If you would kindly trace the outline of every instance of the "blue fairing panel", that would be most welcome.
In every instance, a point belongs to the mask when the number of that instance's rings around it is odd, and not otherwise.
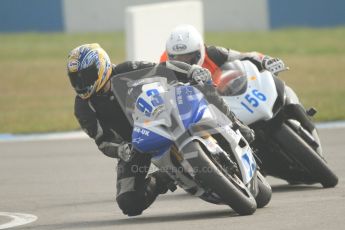
[[[171,146],[172,142],[171,140],[149,130],[139,127],[134,127],[132,135],[132,141],[133,147],[141,152],[145,153],[149,153],[155,155],[165,152]]]
[[[197,89],[193,87],[189,86],[180,86],[175,89],[176,95],[176,102],[178,109],[179,114],[185,128],[188,129],[190,125],[198,122],[202,118],[208,103],[204,98],[203,94]],[[137,126],[135,126],[133,130],[132,137],[132,143],[134,147],[141,152],[151,154],[155,156],[159,155],[163,153],[168,150],[173,142],[169,139],[157,133],[147,129]]]
[[[207,102],[204,98],[201,92],[195,88],[190,86],[181,86],[176,88],[176,101],[181,119],[183,123],[185,128],[189,128],[190,125],[199,121],[202,117],[205,110],[207,106]]]

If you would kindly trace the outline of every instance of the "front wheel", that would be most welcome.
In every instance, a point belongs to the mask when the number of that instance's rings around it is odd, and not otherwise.
[[[262,174],[258,171],[257,172],[257,177],[258,189],[258,193],[256,197],[255,198],[257,204],[257,208],[262,208],[266,206],[270,201],[272,196],[272,191],[271,187],[267,181]]]
[[[328,166],[322,157],[317,154],[314,149],[307,144],[296,132],[287,125],[283,124],[280,130],[276,131],[275,137],[276,139],[282,147],[284,151],[299,163],[310,175],[314,181],[322,184],[326,188],[332,187],[336,186],[338,182],[338,178],[332,171]]]
[[[235,175],[230,175],[226,173],[224,169],[210,158],[201,147],[199,142],[194,141],[188,144],[184,147],[182,151],[186,155],[194,153],[194,156],[189,158],[188,161],[194,169],[195,174],[195,178],[201,185],[205,190],[209,190],[217,194],[221,199],[223,203],[228,205],[236,212],[241,215],[250,215],[254,213],[256,209],[256,202],[254,198],[250,192],[240,179]]]

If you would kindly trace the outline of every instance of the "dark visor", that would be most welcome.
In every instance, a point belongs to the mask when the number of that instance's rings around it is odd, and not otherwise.
[[[170,60],[180,61],[191,65],[196,64],[199,60],[201,56],[201,55],[200,51],[191,52],[191,53],[175,55],[171,54],[168,55]]]
[[[95,64],[87,68],[73,73],[69,73],[69,78],[72,85],[75,89],[78,94],[82,94],[86,93],[91,86],[97,81],[98,77],[98,70]]]

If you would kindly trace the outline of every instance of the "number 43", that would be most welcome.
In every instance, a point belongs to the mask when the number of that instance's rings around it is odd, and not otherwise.
[[[252,108],[255,108],[259,106],[261,101],[263,102],[267,100],[266,96],[262,93],[257,90],[258,89],[254,89],[251,91],[251,95],[250,93],[248,93],[244,96],[246,100],[244,103],[242,100],[241,104],[245,109],[251,113],[255,113],[254,112]]]

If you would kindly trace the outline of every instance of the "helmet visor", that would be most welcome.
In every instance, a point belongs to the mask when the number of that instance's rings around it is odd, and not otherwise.
[[[98,78],[98,70],[95,64],[77,72],[71,72],[68,74],[71,84],[77,93],[79,95],[83,95],[90,92],[89,91],[93,88],[92,87],[97,80]]]
[[[171,60],[183,62],[191,65],[196,64],[197,64],[200,58],[201,58],[201,54],[200,51],[197,51],[193,52],[185,54],[173,55],[175,54],[168,54],[169,60]]]

